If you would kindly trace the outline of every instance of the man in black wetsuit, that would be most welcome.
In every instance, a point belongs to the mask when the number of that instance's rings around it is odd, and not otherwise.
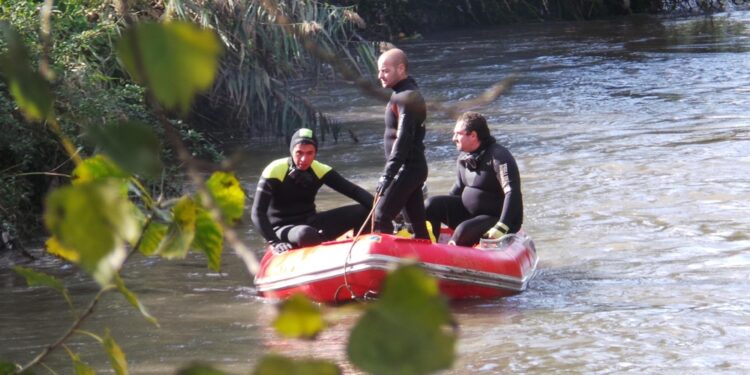
[[[258,184],[252,208],[252,221],[259,232],[272,246],[277,254],[296,247],[310,246],[334,239],[351,229],[355,230],[364,223],[373,204],[374,197],[362,188],[344,178],[329,166],[316,160],[317,150],[317,140],[310,129],[302,128],[295,132],[291,139],[290,146],[291,157],[281,158],[270,163],[263,171]],[[317,192],[323,184],[359,203],[322,212],[316,212],[315,199]]]
[[[378,77],[383,87],[393,89],[392,95],[385,109],[384,147],[386,159],[384,171],[378,182],[376,193],[381,196],[376,207],[373,220],[375,232],[393,233],[392,221],[403,208],[406,221],[411,223],[416,238],[429,239],[425,223],[425,212],[422,186],[427,177],[428,170],[424,152],[424,145],[426,109],[424,100],[414,79],[408,75],[408,63],[405,53],[398,49],[392,49],[383,53],[378,60]]]
[[[438,239],[440,224],[444,223],[455,231],[450,243],[461,246],[474,246],[482,236],[489,238],[496,239],[507,233],[515,233],[521,228],[523,217],[523,208],[520,175],[515,159],[506,148],[496,143],[495,138],[491,136],[486,120],[481,114],[474,112],[466,112],[457,120],[452,139],[460,153],[457,162],[457,179],[448,195],[435,196],[428,199],[426,205],[427,217],[432,226],[434,234]]]

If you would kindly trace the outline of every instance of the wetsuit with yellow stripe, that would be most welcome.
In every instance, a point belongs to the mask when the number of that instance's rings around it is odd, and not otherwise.
[[[403,208],[407,222],[411,222],[416,238],[430,239],[425,224],[425,216],[422,186],[427,177],[428,169],[424,153],[424,145],[426,110],[425,102],[416,83],[411,77],[407,77],[392,87],[394,91],[385,110],[385,122],[384,145],[386,161],[383,175],[393,180],[380,199],[374,214],[374,228],[384,233],[393,233],[392,221]]]
[[[262,236],[271,243],[289,242],[297,246],[308,246],[334,239],[351,229],[359,229],[372,206],[373,196],[362,188],[344,178],[329,166],[315,160],[307,170],[303,171],[294,168],[292,159],[288,157],[272,161],[263,171],[257,187],[251,214],[253,223]],[[360,203],[321,212],[316,212],[315,197],[322,184]]]
[[[462,152],[457,161],[457,179],[448,195],[434,196],[428,199],[426,205],[427,216],[437,237],[441,222],[455,230],[452,239],[458,246],[471,246],[477,243],[483,234],[497,224],[508,228],[507,233],[515,233],[520,229],[523,221],[523,208],[520,175],[517,164],[511,153],[504,147],[498,144],[492,138],[473,153]]]

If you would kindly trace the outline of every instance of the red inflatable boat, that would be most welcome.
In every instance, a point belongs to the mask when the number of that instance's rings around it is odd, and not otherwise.
[[[328,242],[315,246],[293,250],[280,254],[267,251],[261,262],[261,268],[255,278],[255,285],[260,295],[270,298],[283,299],[295,293],[302,293],[312,300],[327,303],[337,303],[370,296],[377,296],[388,271],[394,269],[400,264],[415,263],[438,280],[441,292],[450,299],[495,298],[516,294],[526,289],[528,282],[534,277],[538,260],[533,240],[520,231],[492,244],[483,243],[475,247],[463,247],[431,242],[427,240],[409,239],[393,235],[373,234],[362,235],[353,243],[352,239]]]

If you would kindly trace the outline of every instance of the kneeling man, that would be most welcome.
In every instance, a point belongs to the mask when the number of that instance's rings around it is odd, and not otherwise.
[[[374,197],[361,187],[347,180],[329,166],[316,160],[317,150],[317,140],[310,129],[302,128],[295,132],[291,139],[290,146],[291,157],[274,160],[263,171],[259,181],[252,208],[252,221],[259,232],[272,246],[277,254],[297,247],[312,246],[328,240],[333,240],[351,229],[357,230],[366,219],[373,203]],[[319,189],[324,184],[359,203],[322,212],[316,212],[315,198]]]
[[[448,195],[430,197],[426,203],[426,215],[436,238],[438,238],[441,222],[454,230],[450,243],[461,246],[474,246],[482,236],[489,238],[496,239],[507,233],[515,233],[521,228],[523,217],[523,209],[520,176],[516,161],[506,148],[496,143],[495,138],[491,136],[486,120],[481,114],[474,112],[466,112],[457,120],[452,139],[460,153],[457,162],[457,179]]]

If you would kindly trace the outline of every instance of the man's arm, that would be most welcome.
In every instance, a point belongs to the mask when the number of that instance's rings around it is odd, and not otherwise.
[[[452,196],[460,196],[463,192],[465,186],[464,185],[461,178],[461,175],[464,167],[460,164],[457,159],[456,166],[456,180],[453,185],[448,194]]]
[[[501,236],[507,233],[511,226],[519,224],[522,220],[523,211],[522,204],[522,197],[520,187],[520,173],[516,163],[509,151],[504,149],[498,154],[493,155],[493,167],[497,178],[504,195],[503,205],[500,217],[498,221],[495,225],[488,233],[488,237],[495,238]]]
[[[256,191],[251,212],[251,218],[254,225],[258,231],[267,241],[273,243],[278,242],[281,240],[276,236],[267,214],[270,204],[272,196],[273,186],[272,180],[261,177]]]
[[[409,156],[414,143],[414,139],[417,129],[421,124],[414,111],[412,101],[417,101],[416,95],[412,93],[403,100],[396,102],[399,114],[398,118],[397,135],[385,165],[384,171],[384,175],[393,178]]]
[[[354,200],[369,210],[372,206],[374,199],[371,194],[359,186],[346,179],[334,170],[330,170],[323,178],[323,183],[336,191]]]

